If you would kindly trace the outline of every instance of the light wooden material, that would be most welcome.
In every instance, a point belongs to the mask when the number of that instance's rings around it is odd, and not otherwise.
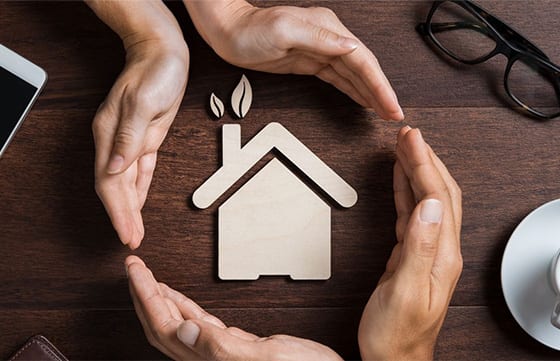
[[[246,76],[243,75],[233,92],[231,98],[231,105],[234,112],[238,118],[244,118],[249,110],[252,102],[252,88]]]
[[[212,92],[210,99],[210,108],[213,114],[217,120],[221,118],[224,114],[225,108],[223,102],[213,93]]]
[[[288,275],[293,279],[330,279],[331,243],[330,207],[284,165],[278,159],[273,159],[224,203],[219,209],[218,252],[219,277],[224,280],[256,280],[261,275]],[[213,203],[263,157],[275,147],[280,151],[322,189],[343,207],[351,207],[357,202],[356,191],[279,123],[270,123],[241,149],[240,142],[240,125],[223,125],[223,155],[224,165],[193,194],[193,203],[200,208],[206,208]]]
[[[233,195],[219,208],[219,244],[218,253],[219,277],[224,280],[235,279],[255,280],[261,275],[290,275],[292,279],[326,279],[330,277],[331,250],[330,207],[282,164],[278,159],[273,159],[264,168]]]
[[[223,126],[224,165],[217,171],[200,187],[193,193],[193,202],[199,208],[203,209],[209,207],[243,175],[249,170],[264,156],[275,148],[285,156],[340,205],[347,208],[352,207],[357,201],[358,197],[356,191],[319,158],[284,127],[280,123],[272,122],[266,126],[242,148],[240,148],[240,126],[236,124],[227,124]]]

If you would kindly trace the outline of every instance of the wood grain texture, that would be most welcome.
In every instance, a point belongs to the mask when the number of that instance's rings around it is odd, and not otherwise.
[[[54,343],[70,360],[83,360],[87,359],[110,360],[118,359],[151,360],[167,359],[145,341],[142,328],[133,311],[129,310],[47,310],[43,311],[0,311],[0,321],[4,330],[0,339],[0,359],[7,359],[30,335],[41,333]],[[557,352],[539,344],[518,328],[513,319],[506,310],[481,306],[451,307],[437,344],[435,360],[558,360]],[[332,348],[348,360],[359,360],[359,354],[354,332],[345,332],[358,326],[361,308],[262,308],[234,309],[221,308],[208,310],[228,323],[233,322],[244,329],[263,335],[282,333],[311,338]]]
[[[144,258],[158,279],[183,292],[230,323],[261,335],[279,332],[294,334],[324,342],[350,359],[358,357],[355,336],[360,313],[385,266],[395,240],[393,226],[395,219],[392,195],[392,171],[396,133],[401,124],[383,122],[371,111],[360,109],[333,88],[310,77],[265,74],[241,70],[223,62],[198,38],[180,2],[169,4],[181,22],[192,56],[188,91],[174,124],[159,153],[158,167],[144,212],[146,239],[136,254]],[[163,357],[148,346],[132,310],[122,261],[129,252],[121,246],[94,191],[91,118],[123,65],[124,57],[118,38],[93,15],[86,6],[78,2],[0,2],[0,42],[45,67],[50,76],[47,87],[0,162],[0,358],[4,358],[34,333],[43,332],[72,359],[146,359]],[[414,25],[423,19],[431,3],[422,1],[295,1],[282,4],[331,6],[343,22],[374,51],[397,91],[409,124],[418,126],[460,184],[464,195],[463,249],[464,269],[438,344],[437,358],[442,360],[531,359],[557,359],[559,354],[547,349],[522,332],[505,307],[499,281],[501,254],[512,231],[522,218],[542,203],[560,197],[559,168],[560,123],[528,120],[507,107],[500,92],[505,60],[498,58],[476,68],[452,66],[435,54],[414,31]],[[221,164],[220,126],[231,121],[242,124],[242,145],[271,121],[279,121],[357,190],[360,199],[352,209],[332,209],[332,279],[322,282],[294,282],[284,278],[265,278],[255,282],[219,282],[217,275],[217,207],[276,154],[269,154],[213,206],[201,212],[192,205],[191,195]],[[557,21],[560,11],[555,1],[510,2],[504,1],[480,1],[486,8],[510,23],[560,62]],[[253,107],[244,120],[236,121],[228,111],[219,122],[212,120],[207,110],[210,92],[226,100],[244,72],[253,87]],[[281,3],[260,1],[262,6]]]

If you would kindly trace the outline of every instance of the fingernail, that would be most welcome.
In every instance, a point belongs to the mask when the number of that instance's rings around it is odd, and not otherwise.
[[[401,109],[400,112],[399,111],[398,116],[391,119],[390,120],[394,122],[400,122],[404,121],[404,115]]]
[[[359,44],[355,39],[342,37],[340,40],[340,46],[345,49],[356,49],[359,45]]]
[[[408,125],[407,124],[404,128],[407,132],[411,130],[412,128]]]
[[[110,161],[107,169],[108,173],[112,174],[116,173],[120,171],[122,167],[124,162],[124,158],[122,156],[118,155],[113,155]]]
[[[405,116],[404,117],[404,112],[401,106],[399,104],[399,115],[398,120],[400,121],[404,120]]]
[[[193,322],[188,320],[180,325],[177,330],[177,336],[181,342],[190,347],[194,346],[197,340],[200,333],[200,328]]]
[[[420,214],[420,218],[422,222],[429,223],[440,223],[442,219],[442,215],[443,211],[442,209],[442,205],[440,201],[436,199],[428,199],[423,201],[421,207]]]

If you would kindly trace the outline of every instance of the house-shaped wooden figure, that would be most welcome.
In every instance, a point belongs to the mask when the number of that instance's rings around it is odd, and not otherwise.
[[[218,257],[219,277],[224,280],[256,280],[261,275],[288,275],[293,279],[328,279],[331,274],[331,207],[275,157],[218,208]],[[357,201],[357,192],[292,134],[279,123],[270,123],[242,147],[240,137],[241,127],[236,124],[223,125],[223,166],[193,193],[193,204],[202,209],[209,207],[261,159],[275,148],[314,182],[316,186],[343,207],[352,207]]]

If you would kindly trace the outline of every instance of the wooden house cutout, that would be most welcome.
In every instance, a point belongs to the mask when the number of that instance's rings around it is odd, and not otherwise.
[[[261,275],[289,275],[293,280],[328,279],[331,274],[331,221],[330,206],[275,157],[218,208],[218,259],[219,277],[223,280],[256,280]],[[193,193],[193,204],[202,209],[209,207],[261,159],[275,148],[297,167],[323,191],[342,207],[351,208],[357,201],[356,191],[282,125],[278,123],[270,123],[241,148],[241,127],[236,124],[223,125],[223,165]]]

